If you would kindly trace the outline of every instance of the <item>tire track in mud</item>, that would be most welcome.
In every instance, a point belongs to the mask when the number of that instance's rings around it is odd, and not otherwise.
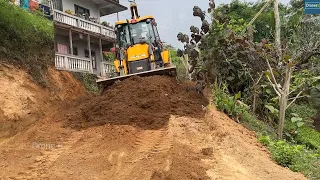
[[[42,155],[35,158],[35,163],[32,165],[28,167],[29,172],[26,173],[27,175],[21,179],[49,179],[48,175],[47,170],[51,168],[56,161],[57,161],[59,157],[67,152],[71,149],[72,149],[73,145],[76,144],[83,135],[83,132],[74,132],[68,139],[68,140],[63,143],[55,148],[56,149],[45,150],[41,153]]]
[[[164,153],[170,150],[172,146],[172,136],[170,136],[169,131],[165,129],[160,129],[162,130],[154,131],[146,131],[142,134],[138,136],[137,136],[135,144],[136,144],[137,148],[138,155],[136,158],[131,161],[131,163],[135,163],[139,161],[152,158],[152,155],[154,155],[158,153]]]
[[[120,152],[116,154],[117,163],[111,171],[112,175],[109,179],[120,179],[118,180],[127,179],[150,179],[153,169],[160,166],[162,168],[168,167],[168,162],[165,158],[159,159],[154,158],[157,154],[166,153],[172,148],[173,144],[173,139],[171,135],[167,129],[163,129],[159,130],[147,130],[140,133],[136,136],[136,138],[133,149],[137,149],[129,154],[125,154],[124,152]],[[148,167],[149,162],[152,158],[152,162]],[[110,156],[115,156],[114,151]]]

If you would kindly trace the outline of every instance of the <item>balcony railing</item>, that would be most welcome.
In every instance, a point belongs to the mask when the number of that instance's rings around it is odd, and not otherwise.
[[[93,73],[92,64],[90,59],[86,58],[82,58],[70,55],[56,53],[55,56],[55,65],[57,69],[64,70],[79,72],[82,72]]]
[[[115,71],[115,67],[113,63],[109,62],[102,62],[101,65],[101,76],[103,77],[107,77],[107,78],[112,76]]]
[[[62,23],[85,30],[99,34],[112,38],[116,39],[116,36],[113,29],[109,27],[106,27],[102,25],[89,21],[86,20],[79,17],[68,14],[58,10],[54,10],[54,21],[56,21]]]

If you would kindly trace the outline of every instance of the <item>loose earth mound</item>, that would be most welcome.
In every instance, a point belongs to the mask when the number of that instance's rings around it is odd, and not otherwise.
[[[175,78],[164,76],[153,76],[144,78],[138,77],[133,77],[111,87],[101,96],[91,97],[85,100],[85,102],[76,107],[76,111],[71,115],[66,125],[77,128],[89,127],[108,123],[113,124],[133,125],[145,129],[158,129],[167,125],[170,115],[197,117],[203,116],[205,112],[203,109],[208,103],[206,98],[195,91],[187,91],[188,84],[179,84]]]
[[[219,179],[223,180],[272,179],[301,180],[305,179],[301,174],[295,173],[276,164],[271,160],[267,150],[258,143],[254,134],[212,107],[203,108],[208,102],[205,97],[193,91],[187,91],[187,84],[180,84],[173,78],[156,76],[145,78],[134,77],[112,86],[102,96],[88,96],[80,91],[70,91],[78,88],[77,84],[73,87],[65,88],[65,82],[59,85],[64,91],[56,91],[67,95],[57,99],[62,103],[47,104],[39,103],[54,97],[52,93],[38,93],[32,96],[36,103],[45,107],[48,111],[24,130],[12,136],[4,138],[0,143],[0,179],[35,180],[77,179],[81,180],[96,179],[129,180],[133,179],[150,180],[195,180]],[[64,82],[67,74],[57,74],[56,78],[58,82]],[[15,83],[5,83],[7,88],[16,88]],[[36,84],[25,88],[18,88],[19,92],[27,91]],[[76,95],[79,99],[74,102],[70,100],[70,95]],[[0,86],[1,92],[7,93],[6,89]],[[72,82],[73,78],[70,75],[70,81],[66,78],[66,82]],[[0,82],[11,82],[6,80],[0,78]],[[3,107],[6,107],[8,101],[4,101]],[[88,97],[80,98],[81,94]],[[18,121],[24,121],[27,116]],[[38,108],[34,113],[43,109]],[[8,110],[4,109],[4,113],[8,113]]]

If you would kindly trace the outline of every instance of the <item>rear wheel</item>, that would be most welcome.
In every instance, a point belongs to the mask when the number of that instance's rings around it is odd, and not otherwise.
[[[169,75],[173,77],[176,77],[177,75],[177,74],[176,70],[173,70],[169,72]]]

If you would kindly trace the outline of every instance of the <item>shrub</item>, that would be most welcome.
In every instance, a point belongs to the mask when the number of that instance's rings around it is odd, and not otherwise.
[[[293,113],[298,115],[300,117],[306,122],[312,122],[311,116],[312,117],[317,113],[316,109],[311,106],[312,105],[306,104],[300,104],[302,105],[297,104],[293,104],[290,108],[289,107],[286,114],[287,116]]]
[[[282,140],[276,141],[272,140],[269,136],[265,136],[261,135],[259,138],[259,142],[268,147],[271,153],[273,159],[279,164],[286,167],[290,167],[292,165],[296,162],[296,158],[300,156],[304,147],[300,145],[294,145],[290,144],[287,142]]]
[[[303,144],[304,144],[310,148],[318,150],[320,153],[320,133],[317,131],[311,128],[304,126],[302,126],[296,138],[297,142]]]
[[[260,135],[259,140],[259,142],[266,146],[268,146],[272,143],[272,139],[268,136]]]
[[[229,95],[227,91],[227,86],[223,84],[224,85],[219,85],[216,83],[214,87],[214,100],[217,108],[222,111],[229,115],[232,118],[236,118],[234,119],[238,120],[238,118],[242,116],[242,115],[248,108],[246,105],[239,100],[241,96],[241,94],[240,92],[236,94],[233,96]]]
[[[316,180],[320,179],[320,173],[319,169],[320,165],[320,156],[316,152],[305,149],[300,153],[300,156],[295,158],[295,163],[290,166],[289,168],[293,171],[297,172],[301,172],[307,177],[310,179],[312,179]]]
[[[96,78],[95,75],[89,74],[87,73],[73,72],[74,77],[75,77],[80,81],[82,82],[86,89],[90,92],[97,94],[100,92],[100,89],[96,82]]]
[[[227,91],[227,86],[225,85],[219,85],[215,84],[214,89],[214,101],[217,108],[218,109],[226,113],[232,118],[236,118],[240,117],[241,119],[240,123],[242,124],[247,128],[254,131],[258,132],[259,134],[271,136],[271,137],[275,137],[276,135],[275,131],[272,127],[265,123],[257,119],[255,116],[248,112],[249,108],[247,105],[238,100],[240,97],[240,93],[237,94],[233,96],[229,95]]]
[[[279,164],[286,167],[290,168],[292,171],[301,172],[309,178],[312,179],[320,179],[320,172],[318,168],[320,164],[320,156],[318,151],[313,150],[309,150],[306,146],[293,144],[282,140],[276,141],[268,136],[262,136],[262,134],[259,138],[259,142],[267,146],[271,153],[272,158]]]
[[[305,125],[301,127],[300,127],[294,137],[294,140],[298,143],[305,145],[309,148],[314,149],[320,151],[320,133],[317,131]],[[314,109],[311,105],[307,104],[300,104],[302,105],[297,104],[293,104],[288,110],[288,114],[295,114],[301,118],[302,118],[304,122],[309,122],[310,125],[311,117],[315,115],[316,113],[316,109]],[[292,134],[291,132],[295,130],[295,124],[288,120],[287,119],[286,126],[285,131]],[[288,119],[289,117],[286,118]]]
[[[291,145],[288,143],[284,141],[280,140],[271,145],[270,150],[271,150],[272,158],[279,164],[283,166],[288,167],[294,164],[296,160],[296,158],[301,156],[301,151],[303,150],[303,146],[299,145]]]

